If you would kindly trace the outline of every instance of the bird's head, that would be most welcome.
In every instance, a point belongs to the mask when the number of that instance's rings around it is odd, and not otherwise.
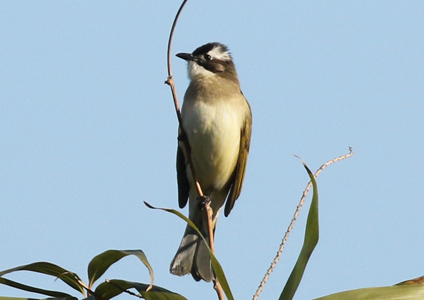
[[[199,47],[191,53],[178,53],[176,56],[185,60],[188,62],[188,75],[191,80],[199,79],[204,77],[217,76],[233,80],[238,80],[234,64],[230,53],[227,47],[220,43],[215,42],[213,43],[209,43]]]

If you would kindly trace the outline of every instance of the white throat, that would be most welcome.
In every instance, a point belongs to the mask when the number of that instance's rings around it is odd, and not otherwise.
[[[204,68],[193,61],[189,61],[188,64],[188,76],[190,79],[191,80],[195,80],[208,77],[215,76],[216,74]]]

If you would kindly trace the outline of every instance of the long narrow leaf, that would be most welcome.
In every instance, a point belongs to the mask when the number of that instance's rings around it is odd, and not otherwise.
[[[19,283],[2,277],[0,277],[0,284],[2,284],[25,291],[30,292],[36,293],[56,298],[67,299],[78,299],[66,293],[55,291],[47,290],[30,286]]]
[[[228,300],[234,300],[232,293],[225,275],[222,268],[220,264],[209,247],[209,243],[203,236],[200,231],[192,221],[179,212],[173,209],[161,208],[154,207],[146,202],[144,201],[146,206],[152,209],[157,209],[165,211],[173,214],[179,217],[189,224],[199,235],[203,239],[205,243],[208,248],[211,259],[211,264],[214,271],[215,275],[219,282]]]
[[[213,255],[211,250],[209,250],[211,259],[211,264],[213,268],[215,275],[218,279],[219,283],[221,286],[228,299],[229,300],[234,300],[227,280],[223,270],[220,264],[214,255]]]
[[[361,289],[347,291],[338,293],[315,299],[316,300],[375,300],[379,299],[390,300],[420,300],[424,299],[424,285],[418,284],[414,284],[410,285],[400,285],[384,287],[365,288]]]
[[[45,300],[43,299],[30,298],[14,297],[4,297],[0,296],[0,300]]]
[[[30,271],[44,274],[56,277],[74,289],[84,294],[84,289],[81,284],[81,280],[78,275],[63,268],[54,264],[47,262],[37,262],[17,267],[0,272],[0,277],[9,273],[17,271]]]
[[[133,255],[140,259],[149,271],[151,286],[153,285],[154,276],[152,268],[147,259],[147,258],[142,250],[108,250],[98,255],[92,259],[88,266],[88,270],[89,286],[91,288],[94,282],[100,278],[112,264],[129,255]]]
[[[124,292],[128,292],[129,289],[133,288],[137,290],[144,299],[151,300],[187,300],[186,298],[180,295],[163,288],[157,286],[153,286],[149,291],[145,291],[150,285],[140,283],[121,280],[107,280],[109,281],[100,284],[95,290],[95,294],[105,300],[110,299]]]
[[[423,284],[424,282],[424,276],[422,276],[412,279],[401,282],[395,285],[402,285],[419,284]]]
[[[78,299],[73,297],[71,298],[64,298],[56,297],[40,298],[41,299],[35,298],[31,298],[13,297],[4,297],[0,296],[0,300],[78,300]]]
[[[0,300],[64,300],[68,298],[42,298],[44,299],[30,298],[14,297],[4,297],[0,296]]]
[[[133,287],[125,281],[121,280],[106,280],[108,281],[102,283],[97,286],[94,292],[96,298],[96,295],[98,298],[107,300],[117,296],[129,289]]]
[[[307,171],[313,186],[313,194],[312,201],[308,215],[305,234],[304,243],[297,261],[295,266],[280,296],[279,300],[289,300],[293,299],[293,297],[299,285],[302,278],[308,261],[314,249],[318,242],[319,236],[318,207],[318,194],[317,185],[314,176],[305,163],[303,163],[306,170]]]

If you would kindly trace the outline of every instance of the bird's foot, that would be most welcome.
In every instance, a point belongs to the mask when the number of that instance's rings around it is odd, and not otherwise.
[[[211,200],[211,197],[209,196],[203,195],[205,196],[198,197],[199,202],[198,205],[199,209],[203,209],[207,206],[206,205],[210,204]]]

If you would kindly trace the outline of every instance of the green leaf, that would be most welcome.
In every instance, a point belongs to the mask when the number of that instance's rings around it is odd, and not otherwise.
[[[285,286],[280,296],[279,300],[289,300],[293,299],[293,297],[299,285],[305,270],[308,261],[314,249],[318,242],[319,236],[318,207],[318,194],[317,185],[314,176],[305,163],[303,163],[312,183],[313,189],[313,194],[312,201],[308,215],[305,234],[304,243],[297,261]]]
[[[54,297],[46,298],[40,298],[42,299],[35,298],[31,298],[13,297],[1,297],[0,295],[0,300],[78,300],[78,299],[73,297],[71,298],[52,298]]]
[[[26,291],[45,295],[59,299],[73,299],[75,300],[78,299],[68,294],[61,292],[42,289],[22,284],[2,277],[0,277],[0,283],[11,287]],[[2,298],[6,298],[8,297],[4,297]]]
[[[147,259],[147,258],[142,250],[109,250],[100,254],[93,258],[89,264],[88,268],[89,288],[91,288],[95,281],[99,279],[106,271],[110,266],[124,257],[129,255],[133,255],[140,259],[147,268],[148,268],[149,272],[151,285],[153,285],[154,276],[152,268]]]
[[[422,276],[412,279],[401,282],[395,285],[407,285],[416,284],[420,284],[424,283],[424,276]]]
[[[0,300],[44,300],[44,299],[28,298],[12,297],[1,297],[0,295]],[[55,298],[50,298],[53,299]]]
[[[0,272],[0,277],[4,276],[3,275],[17,271],[30,271],[44,274],[48,275],[53,276],[61,280],[74,289],[84,294],[84,289],[81,284],[81,280],[78,275],[63,268],[51,263],[47,262],[37,262],[17,267]]]
[[[155,207],[144,201],[146,206],[152,209],[157,209],[165,211],[173,214],[184,220],[186,222],[195,230],[204,241],[208,248],[211,259],[211,264],[214,271],[215,275],[219,282],[228,300],[234,300],[232,293],[225,275],[222,268],[220,264],[209,247],[209,243],[203,236],[200,231],[192,221],[179,212],[173,209],[159,208]]]
[[[97,287],[94,294],[102,299],[107,300],[119,295],[124,292],[128,292],[129,289],[133,288],[137,290],[144,299],[151,300],[187,300],[186,298],[180,295],[165,289],[157,286],[153,286],[149,291],[145,291],[150,285],[140,283],[121,280],[108,280]]]
[[[420,284],[414,284],[410,285],[400,285],[384,287],[365,288],[361,289],[347,291],[338,293],[315,299],[316,300],[375,300],[379,299],[390,300],[420,300],[424,299],[424,286]]]
[[[214,271],[215,275],[228,299],[229,300],[234,300],[233,296],[230,289],[229,285],[223,270],[220,264],[210,249],[209,249],[211,260],[211,264]]]
[[[56,299],[61,299],[59,298],[47,298],[43,299],[29,298],[13,297],[1,297],[0,295],[0,300],[39,300]]]

